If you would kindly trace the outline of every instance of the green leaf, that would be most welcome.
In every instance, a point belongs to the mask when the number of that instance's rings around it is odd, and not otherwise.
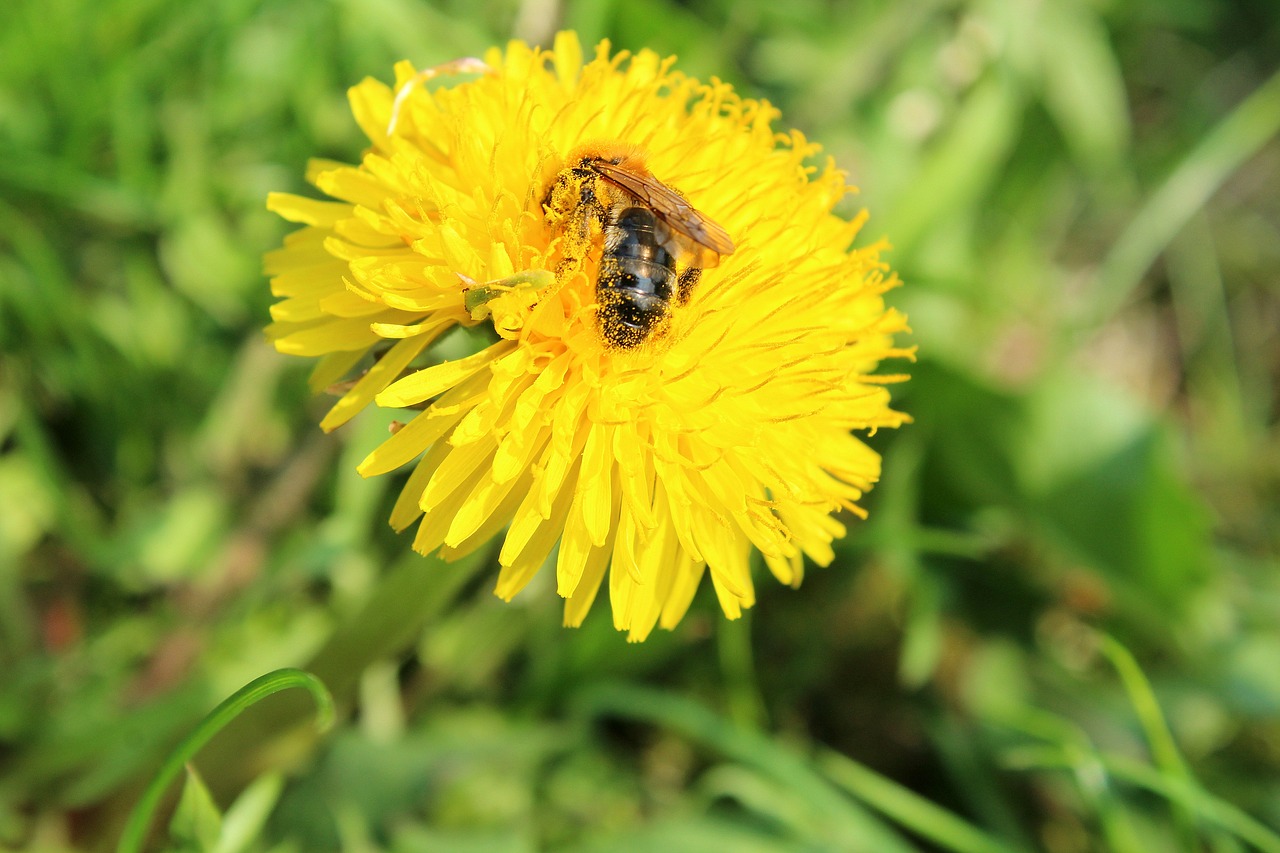
[[[227,810],[222,822],[222,829],[212,853],[242,853],[259,837],[283,790],[283,776],[278,773],[269,773],[257,778],[247,787]]]
[[[942,617],[943,590],[940,580],[928,572],[918,572],[913,579],[904,632],[903,646],[900,658],[899,671],[900,681],[908,688],[918,688],[924,685],[933,674],[941,655],[943,642]]]
[[[1142,407],[1133,396],[1092,377],[1063,369],[1043,377],[1026,398],[1026,418],[1019,437],[1016,466],[1024,489],[1033,496],[1041,496],[1102,466],[1153,428],[1153,415]]]
[[[1160,431],[1153,428],[1091,468],[1053,488],[1039,504],[1044,522],[1098,569],[1119,584],[1134,608],[1161,623],[1173,614],[1185,613],[1195,592],[1200,588],[1209,567],[1210,526],[1207,512],[1175,467],[1166,440]]]
[[[200,485],[178,492],[164,505],[162,510],[140,521],[138,533],[131,543],[136,556],[138,578],[128,577],[127,581],[150,585],[176,582],[204,569],[208,553],[225,534],[227,509],[221,496],[214,490]]]
[[[1019,438],[1021,445],[1018,464],[1032,512],[1049,536],[1105,575],[1136,611],[1157,618],[1184,611],[1206,574],[1209,557],[1209,515],[1179,465],[1165,428],[1131,396],[1092,378],[1063,374],[1045,379],[1028,399],[1029,422]]]
[[[1058,0],[1042,4],[1040,25],[1035,30],[1039,46],[1040,74],[1044,102],[1078,159],[1091,169],[1106,169],[1119,163],[1128,144],[1130,129],[1124,82],[1119,65],[1110,45],[1106,28],[1086,3],[1075,0]]]
[[[917,242],[943,221],[977,205],[1007,159],[1020,129],[1023,105],[1021,92],[1009,76],[994,72],[972,89],[945,134],[929,151],[924,162],[904,192],[895,200],[883,223],[884,233],[890,236],[897,256],[909,254]]]
[[[0,558],[8,561],[23,553],[37,542],[56,522],[56,502],[52,486],[32,460],[22,453],[7,453],[0,456]]]
[[[906,407],[921,428],[931,430],[920,486],[920,497],[930,505],[951,506],[1018,505],[1021,501],[1021,476],[1014,450],[1020,446],[1026,431],[1025,403],[1017,397],[990,387],[961,372],[934,361],[922,360],[913,370]]]
[[[213,850],[221,832],[223,818],[216,804],[196,769],[190,763],[186,767],[186,779],[180,800],[169,825],[172,844],[179,849],[205,852]]]

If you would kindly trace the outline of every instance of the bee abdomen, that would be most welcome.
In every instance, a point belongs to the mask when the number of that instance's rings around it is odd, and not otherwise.
[[[657,220],[652,212],[643,208],[632,207],[616,212],[606,230],[606,242],[597,284],[600,328],[607,344],[623,348],[634,347],[661,331],[669,321],[670,304],[677,281],[670,253],[658,243],[656,232]]]
[[[659,263],[640,257],[620,257],[606,256],[602,262],[597,288],[600,326],[604,338],[610,345],[626,348],[636,346],[659,331],[667,323],[673,290],[674,276],[669,268]]]

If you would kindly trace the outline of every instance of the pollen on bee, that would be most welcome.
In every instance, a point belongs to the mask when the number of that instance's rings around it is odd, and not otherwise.
[[[646,165],[643,149],[638,145],[615,140],[604,140],[585,143],[572,150],[566,159],[566,165],[580,165],[597,161],[608,163],[630,172],[647,176],[649,171]]]
[[[727,231],[694,208],[682,192],[662,182],[648,170],[641,147],[613,141],[585,143],[572,150],[549,181],[542,197],[542,212],[547,226],[560,244],[562,260],[556,270],[557,278],[584,270],[591,258],[599,257],[599,268],[595,274],[596,317],[601,341],[607,348],[628,349],[665,337],[671,326],[672,310],[687,303],[703,268],[717,265],[721,255],[734,252],[734,244]]]

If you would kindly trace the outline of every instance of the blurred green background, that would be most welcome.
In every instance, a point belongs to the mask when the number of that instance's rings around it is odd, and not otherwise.
[[[204,787],[189,783],[171,833],[162,819],[153,840],[168,849],[238,851],[1139,851],[1280,849],[1280,143],[1280,4],[1205,0],[870,0],[356,1],[21,0],[0,5],[0,848],[107,850],[165,754],[222,698],[264,671],[293,664],[320,674],[339,701],[339,727],[316,737],[305,695],[281,694],[253,708],[199,754]],[[765,581],[750,617],[727,624],[706,588],[679,629],[628,647],[600,602],[581,631],[560,628],[560,603],[544,577],[509,606],[492,597],[493,553],[451,567],[417,556],[385,525],[398,478],[359,479],[354,465],[385,433],[388,418],[374,411],[328,438],[314,426],[327,404],[306,392],[307,362],[275,355],[260,334],[271,301],[259,261],[287,229],[263,208],[268,190],[301,191],[308,156],[354,161],[363,148],[344,91],[367,74],[388,80],[395,59],[431,66],[519,36],[546,45],[557,27],[680,56],[682,70],[770,99],[850,171],[872,216],[864,239],[889,236],[905,286],[889,298],[910,314],[921,358],[894,396],[917,423],[872,441],[886,455],[884,478],[831,569],[812,571],[798,592]]]

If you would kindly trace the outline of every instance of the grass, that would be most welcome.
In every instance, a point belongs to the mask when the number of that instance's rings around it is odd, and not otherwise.
[[[300,666],[332,692],[338,725],[317,736],[306,695],[292,690],[246,709],[201,750],[151,835],[155,850],[709,850],[1280,850],[1280,445],[1277,418],[1280,239],[1280,14],[1269,3],[971,3],[582,2],[159,3],[152,0],[13,2],[0,11],[0,847],[56,851],[109,850],[212,708],[267,671]],[[876,440],[886,475],[831,569],[810,571],[800,590],[766,588],[749,620],[727,625],[706,594],[678,630],[629,647],[599,611],[578,631],[563,630],[553,589],[535,585],[509,605],[490,595],[492,553],[453,565],[418,557],[384,525],[397,483],[359,477],[354,466],[387,430],[374,412],[325,437],[303,364],[275,355],[260,336],[270,300],[259,262],[286,229],[264,206],[268,191],[302,191],[306,158],[356,159],[362,144],[344,101],[345,87],[406,57],[424,65],[476,53],[513,35],[546,39],[557,26],[681,56],[682,69],[767,97],[850,171],[872,216],[865,239],[889,236],[921,357],[898,400],[916,423]]]

